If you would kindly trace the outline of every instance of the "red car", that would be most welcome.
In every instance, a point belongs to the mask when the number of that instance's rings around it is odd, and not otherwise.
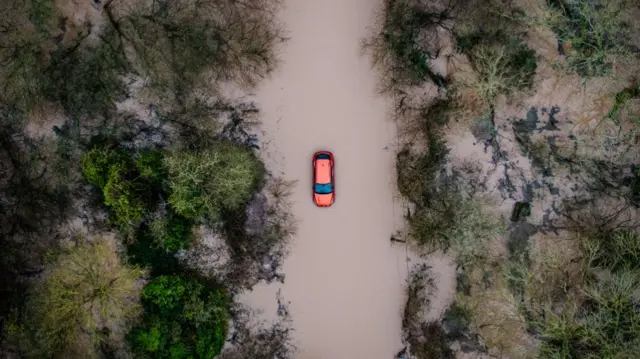
[[[313,200],[316,205],[320,207],[328,207],[332,205],[335,199],[334,172],[334,158],[332,153],[327,151],[319,151],[314,154],[313,159]]]

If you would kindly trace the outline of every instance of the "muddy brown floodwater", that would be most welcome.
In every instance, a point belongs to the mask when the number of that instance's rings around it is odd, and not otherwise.
[[[371,0],[286,0],[281,16],[290,38],[282,48],[280,69],[256,94],[265,133],[265,160],[270,170],[287,179],[299,180],[292,197],[293,212],[299,220],[299,228],[284,264],[285,284],[259,285],[244,298],[245,302],[268,313],[276,313],[275,291],[280,287],[285,301],[289,301],[299,359],[391,359],[401,348],[401,313],[404,301],[403,289],[407,273],[406,251],[403,247],[390,244],[390,235],[402,225],[402,207],[395,202],[394,159],[395,126],[387,117],[387,102],[375,90],[377,76],[366,55],[361,54],[361,40],[367,36],[379,3]],[[317,208],[312,201],[311,182],[312,154],[319,150],[333,151],[336,161],[336,201],[331,208]]]

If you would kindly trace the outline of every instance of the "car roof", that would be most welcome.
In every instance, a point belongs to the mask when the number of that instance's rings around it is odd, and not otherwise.
[[[326,159],[316,160],[316,170],[315,179],[316,183],[320,183],[323,184],[331,182],[331,165],[330,160]]]

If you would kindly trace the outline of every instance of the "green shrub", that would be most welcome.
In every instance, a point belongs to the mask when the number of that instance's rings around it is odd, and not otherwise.
[[[126,173],[112,167],[106,184],[103,189],[104,200],[104,204],[112,210],[116,218],[116,222],[122,226],[132,225],[141,220],[146,210],[144,202],[140,198],[139,194],[140,190],[136,186],[135,182],[126,179]]]
[[[82,171],[87,182],[103,189],[107,184],[111,172],[121,172],[126,171],[129,166],[129,157],[124,151],[117,149],[112,149],[105,147],[96,147],[86,152],[82,158]]]
[[[168,201],[178,214],[190,219],[203,219],[218,220],[222,210],[236,210],[240,208],[251,198],[253,191],[257,189],[261,182],[264,171],[263,165],[247,147],[225,142],[218,142],[208,148],[197,152],[175,152],[166,157],[165,161],[168,171],[168,181],[171,192]]]
[[[63,17],[51,0],[7,0],[0,3],[0,12],[5,15],[0,22],[0,27],[3,31],[0,37],[0,82],[3,86],[2,97],[24,109],[30,110],[40,104],[46,99],[60,103],[68,114],[75,120],[103,115],[108,111],[115,109],[115,101],[126,95],[125,85],[121,76],[127,72],[128,65],[123,52],[113,45],[115,38],[112,31],[107,31],[100,36],[100,41],[91,41],[87,39],[92,30],[91,26],[76,28],[77,32],[69,37],[61,23]]]
[[[625,104],[632,99],[636,98],[640,96],[640,80],[635,79],[630,86],[616,93],[614,99],[614,103],[612,107],[606,116],[609,119],[617,123],[618,123],[617,114]]]
[[[424,35],[430,36],[436,32],[441,23],[449,17],[447,8],[437,9],[413,0],[385,0],[381,18],[381,28],[379,33],[365,44],[373,51],[374,63],[385,66],[384,70],[392,79],[392,86],[399,84],[415,85],[429,79],[439,86],[444,86],[447,79],[431,70],[430,59],[438,49],[437,37],[431,38]]]
[[[156,277],[143,288],[142,301],[145,311],[142,325],[132,329],[128,336],[135,353],[147,358],[212,358],[220,353],[226,337],[228,314],[228,299],[221,289],[206,287],[197,281],[173,275]]]
[[[162,91],[166,90],[173,95],[180,95],[199,85],[206,85],[209,80],[213,80],[210,84],[220,80],[252,84],[272,71],[276,62],[274,44],[281,39],[281,31],[275,18],[275,10],[279,1],[261,1],[249,3],[242,2],[214,1],[195,3],[189,0],[176,0],[156,6],[134,6],[128,14],[118,20],[118,31],[131,45],[131,49],[136,53],[136,61],[142,71],[149,79],[150,85]]]
[[[150,223],[149,229],[158,246],[168,252],[175,252],[181,249],[187,248],[190,243],[192,236],[192,232],[193,222],[180,216],[175,215],[171,215],[164,218],[159,218]]]
[[[454,99],[439,99],[421,109],[413,121],[415,122],[412,126],[420,136],[418,140],[423,141],[427,146],[425,151],[416,153],[408,148],[399,151],[396,157],[397,179],[397,187],[401,194],[419,207],[425,206],[433,199],[442,179],[444,169],[449,151],[443,138],[444,128],[457,108]]]
[[[143,199],[147,189],[136,181],[138,175],[133,162],[132,155],[120,149],[110,149],[106,147],[95,147],[83,155],[82,166],[83,174],[88,182],[97,186],[102,190],[105,205],[112,210],[115,217],[114,222],[124,228],[140,221],[146,210],[146,204]]]
[[[141,177],[153,183],[161,183],[166,177],[166,169],[164,166],[164,153],[158,150],[147,150],[140,153],[136,161],[136,167]]]
[[[28,0],[26,6],[28,10],[29,18],[30,22],[34,25],[39,33],[46,34],[51,30],[52,26],[54,26],[55,18],[58,12],[53,3],[48,0]]]
[[[399,152],[396,159],[397,167],[397,185],[401,194],[416,204],[423,204],[430,200],[433,194],[434,189],[437,185],[439,172],[448,151],[444,146],[439,146],[444,142],[435,140],[429,143],[434,145],[426,155],[411,154],[408,149]]]
[[[131,241],[127,244],[127,254],[131,262],[140,266],[150,268],[152,275],[164,275],[173,273],[180,268],[179,262],[174,255],[174,252],[170,252],[158,245],[158,240],[152,234],[147,223],[143,223],[135,234],[135,240]]]
[[[639,236],[637,231],[628,229],[600,230],[584,231],[583,227],[577,238],[578,253],[562,253],[563,246],[548,248],[539,254],[534,267],[530,269],[523,267],[522,281],[525,289],[521,308],[531,327],[531,331],[541,341],[539,358],[635,358],[640,347],[640,296],[640,287]]]
[[[392,1],[386,1],[386,20],[384,26],[384,31],[385,39],[393,55],[401,64],[405,64],[407,72],[413,77],[420,81],[425,79],[429,70],[429,59],[431,55],[428,50],[422,47],[418,40],[418,35],[420,31],[420,27],[418,13],[415,8],[408,1]]]
[[[1,96],[9,103],[14,103],[21,108],[29,110],[42,99],[41,86],[43,81],[41,73],[42,63],[38,56],[42,56],[42,45],[39,39],[19,40],[19,45],[10,53],[4,53],[0,52],[0,60],[7,64],[0,71],[3,83],[2,88],[3,92]]]
[[[7,0],[0,3],[0,11],[3,15],[0,21],[0,28],[2,32],[0,36],[0,82],[1,90],[0,97],[9,103],[23,110],[30,110],[42,100],[42,87],[44,80],[43,72],[47,65],[47,60],[54,32],[58,24],[58,14],[52,2],[47,0]]]

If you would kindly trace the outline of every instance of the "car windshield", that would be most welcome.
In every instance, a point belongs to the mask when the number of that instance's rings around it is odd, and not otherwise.
[[[332,193],[332,186],[329,182],[328,184],[315,184],[315,193],[320,194],[328,194]]]
[[[326,159],[330,159],[330,156],[327,154],[318,154],[316,157],[317,160]]]

